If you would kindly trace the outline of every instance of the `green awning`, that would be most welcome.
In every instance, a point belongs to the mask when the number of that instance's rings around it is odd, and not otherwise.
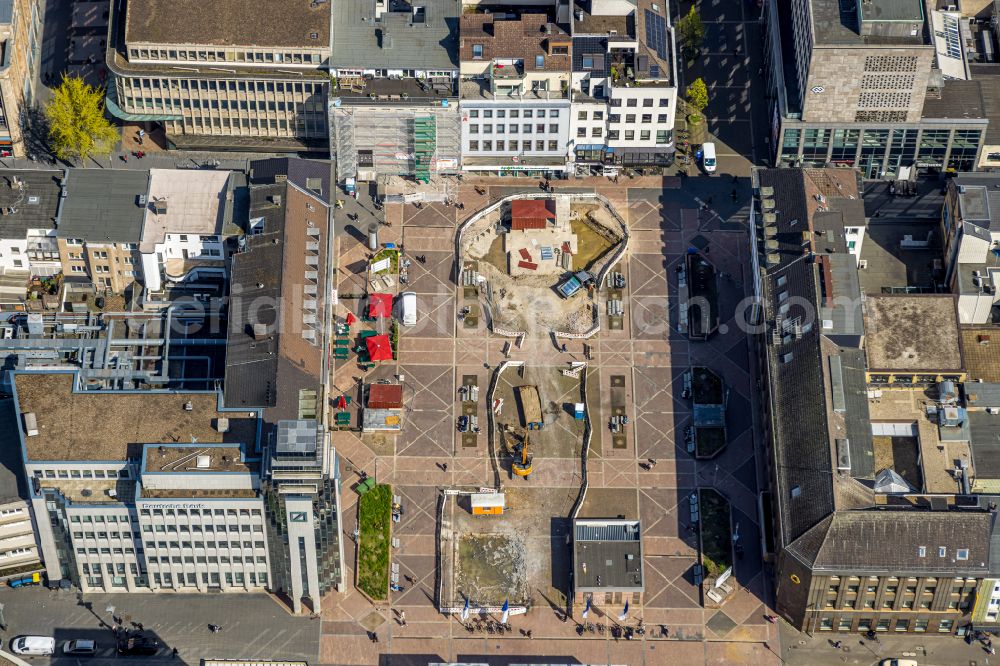
[[[133,122],[161,121],[182,120],[182,115],[161,113],[162,114],[137,114],[124,111],[118,104],[116,98],[116,88],[113,82],[108,86],[105,98],[106,110],[112,115],[122,120]]]

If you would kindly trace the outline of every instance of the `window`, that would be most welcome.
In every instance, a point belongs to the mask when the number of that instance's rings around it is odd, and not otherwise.
[[[651,123],[652,121],[652,115],[650,114],[642,114],[641,118],[641,122],[645,124]]]
[[[656,134],[656,143],[660,145],[667,144],[668,142],[668,131],[664,130],[658,130]]]
[[[668,118],[667,114],[658,114],[657,117],[657,123],[662,124],[666,123],[668,122]]]
[[[947,553],[947,547],[941,546],[939,548],[939,557],[946,557]]]
[[[607,137],[609,141],[617,141],[619,138],[619,131],[617,130],[609,130],[608,135]]]
[[[877,624],[876,631],[884,632],[888,631],[891,619],[880,619]]]
[[[472,54],[474,59],[483,59],[483,44],[472,44]]]
[[[650,137],[651,134],[649,130],[641,130],[640,133],[640,140],[643,141],[649,141]]]
[[[577,131],[577,137],[586,137],[586,128],[584,127],[579,127]]]
[[[626,141],[630,141],[634,140],[635,133],[634,130],[625,130],[624,135]]]
[[[585,69],[594,69],[594,56],[582,56],[582,67]]]
[[[631,98],[626,100],[626,106],[629,107],[637,107],[637,104],[638,100],[634,98]]]
[[[820,624],[819,629],[822,631],[829,631],[833,629],[833,622],[832,618],[826,617],[820,618]]]
[[[942,619],[938,626],[938,631],[942,633],[949,633],[952,631],[954,624],[954,620],[948,619]]]
[[[535,59],[535,67],[540,69],[545,67],[545,59],[543,55],[537,55]]]
[[[553,55],[568,55],[568,46],[553,46],[551,50]]]
[[[966,548],[959,548],[956,552],[956,560],[968,560],[969,556],[969,550]]]
[[[478,118],[479,116],[479,111],[475,109],[473,109],[469,111],[469,117],[472,118]]]
[[[909,619],[900,619],[896,621],[894,629],[898,632],[903,632],[908,631],[909,627]]]
[[[625,119],[626,119],[626,123],[630,124],[634,124],[636,121],[636,114],[626,114]]]
[[[918,556],[922,558],[926,556],[926,547],[924,546],[919,546],[918,549]]]
[[[603,133],[603,128],[599,127],[594,127],[591,132],[591,136],[594,137],[601,137]]]
[[[469,150],[473,152],[478,151],[479,149],[479,144],[478,140],[474,140],[469,142]]]
[[[851,629],[852,619],[848,616],[846,617],[841,617],[838,622],[837,630],[843,632],[850,631]]]
[[[557,151],[558,149],[558,140],[549,140],[548,145],[548,150],[551,151]]]
[[[929,620],[923,619],[916,619],[914,625],[914,631],[919,633],[926,632],[929,624]]]
[[[587,111],[579,111],[578,114],[578,120],[584,121],[587,120],[588,115]]]

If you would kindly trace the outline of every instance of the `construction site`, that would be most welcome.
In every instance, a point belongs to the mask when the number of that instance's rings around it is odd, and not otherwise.
[[[554,331],[572,334],[585,334],[595,330],[598,319],[596,291],[613,262],[620,257],[627,239],[626,226],[603,200],[592,194],[567,194],[535,197],[519,196],[500,201],[470,219],[460,232],[459,247],[463,286],[478,289],[480,303],[492,330],[523,333],[530,337],[543,337]]]
[[[530,606],[552,602],[563,606],[568,587],[565,578],[570,568],[562,537],[558,539],[564,515],[566,525],[579,489],[572,488],[511,487],[501,490],[505,506],[501,514],[485,515],[473,513],[470,501],[472,491],[451,491],[443,497],[439,549],[441,567],[439,607],[462,607],[467,599],[472,608],[497,607],[508,601],[511,606]]]

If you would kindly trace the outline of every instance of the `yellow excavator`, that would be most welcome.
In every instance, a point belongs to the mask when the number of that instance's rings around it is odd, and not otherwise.
[[[529,438],[526,432],[522,444],[520,454],[520,461],[515,460],[512,464],[512,470],[515,475],[526,478],[533,472],[532,457],[529,453]]]

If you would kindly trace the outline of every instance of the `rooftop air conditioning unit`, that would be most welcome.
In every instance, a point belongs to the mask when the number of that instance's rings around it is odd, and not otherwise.
[[[208,469],[211,465],[211,457],[208,455],[199,455],[196,459],[196,467],[199,469]]]

